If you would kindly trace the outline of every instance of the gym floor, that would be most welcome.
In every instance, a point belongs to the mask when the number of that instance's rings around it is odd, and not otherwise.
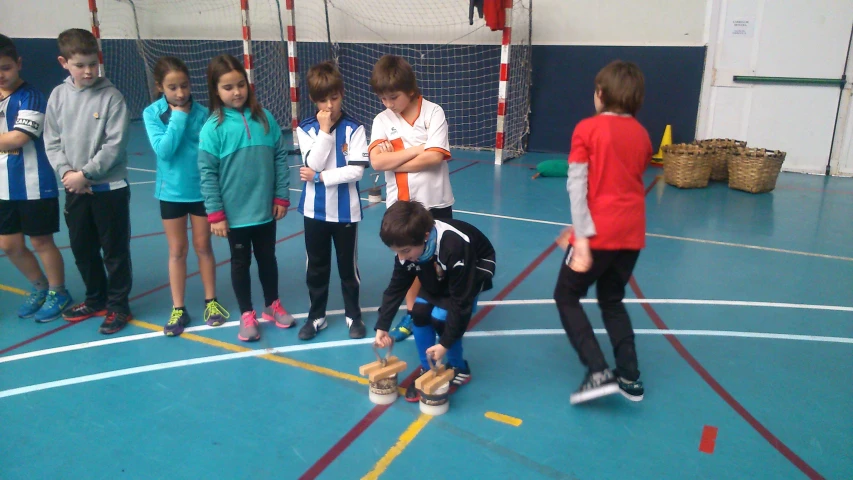
[[[563,253],[553,241],[571,220],[564,178],[531,178],[536,163],[563,156],[529,154],[496,168],[489,152],[454,151],[450,167],[455,196],[454,216],[480,227],[496,246],[498,263],[494,289],[485,293],[464,344],[473,380],[451,397],[449,413],[431,418],[401,399],[387,408],[373,405],[358,367],[375,360],[369,341],[348,339],[337,276],[332,268],[329,327],[308,343],[295,335],[308,309],[302,217],[293,209],[277,226],[281,299],[299,323],[286,331],[263,323],[261,342],[247,344],[236,340],[238,310],[230,282],[228,242],[214,237],[220,302],[231,311],[231,323],[213,329],[202,323],[203,290],[197,273],[187,280],[187,304],[194,324],[181,338],[165,338],[161,330],[171,311],[166,243],[153,190],[155,161],[141,124],[134,123],[130,142],[132,195],[133,323],[111,338],[98,334],[99,318],[72,325],[61,320],[41,325],[13,315],[30,286],[5,257],[0,262],[0,367],[0,475],[1,479],[121,478],[125,479],[270,478],[556,478],[560,479],[659,478],[853,478],[853,430],[850,426],[853,392],[844,380],[853,366],[851,279],[853,275],[853,180],[782,173],[773,193],[755,195],[729,189],[723,182],[698,190],[682,190],[663,184],[658,167],[646,171],[648,237],[625,300],[635,328],[646,399],[635,404],[618,395],[572,407],[567,397],[581,383],[583,371],[562,330],[551,298]],[[384,205],[366,202],[359,238],[362,307],[370,335],[394,256],[377,238]],[[69,249],[63,247],[69,291],[79,300],[85,293]],[[611,350],[591,291],[586,307],[606,353]],[[400,382],[417,366],[414,342],[408,339],[393,350],[409,367]],[[294,169],[291,199],[296,206],[301,186]],[[259,306],[262,296],[253,266],[253,294]],[[56,244],[69,244],[64,223]],[[191,248],[187,271],[198,272]],[[373,182],[366,174],[360,185],[364,191]]]

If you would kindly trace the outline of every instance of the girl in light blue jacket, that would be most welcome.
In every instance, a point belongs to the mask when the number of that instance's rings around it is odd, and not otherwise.
[[[187,272],[186,258],[188,250],[187,221],[188,216],[192,226],[194,247],[205,292],[204,320],[208,326],[222,325],[230,315],[216,300],[215,258],[211,246],[211,232],[201,193],[198,159],[199,134],[209,114],[208,109],[192,100],[188,68],[180,59],[173,57],[162,57],[156,62],[153,73],[156,86],[163,96],[143,110],[143,118],[150,143],[157,157],[155,196],[160,202],[161,215],[169,248],[169,272],[173,305],[170,317],[163,330],[167,336],[179,336],[191,320],[184,301]]]

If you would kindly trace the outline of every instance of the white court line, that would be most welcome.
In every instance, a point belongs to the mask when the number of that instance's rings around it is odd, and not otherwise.
[[[128,170],[134,171],[138,171],[152,173],[157,173],[156,170],[145,169],[132,167],[127,167]]]
[[[848,257],[784,249],[728,242],[709,240],[653,233],[647,232],[645,236],[656,238],[666,239],[721,246],[741,248],[780,253],[782,253],[827,259],[847,261],[853,262],[853,257]],[[454,213],[458,213],[481,216],[533,223],[547,224],[558,226],[571,226],[571,223],[565,223],[534,219],[499,215],[461,210],[454,210]]]
[[[209,356],[122,369],[26,386],[0,391],[0,398],[9,397],[67,386],[142,373],[251,357],[267,354],[314,350],[368,344],[374,341],[371,337],[358,340],[345,340],[296,345]],[[634,334],[650,335],[713,336],[823,342],[830,343],[853,344],[853,338],[748,332],[703,330],[677,330],[637,329]],[[464,337],[469,338],[512,336],[566,335],[562,329],[533,329],[525,330],[476,331],[466,333]],[[603,329],[594,329],[595,333],[601,335],[607,332]]]
[[[156,181],[144,181],[140,182],[131,182],[128,184],[132,185],[136,185],[149,184],[156,183]]]
[[[623,301],[627,304],[662,304],[685,305],[724,306],[757,307],[848,312],[853,312],[853,307],[769,302],[716,300],[676,299],[638,299],[628,298]],[[154,338],[165,338],[161,332],[146,333],[86,342],[0,357],[0,364],[38,357],[73,351]],[[547,305],[554,304],[554,299],[528,299],[521,300],[483,301],[478,303],[479,307],[490,306],[508,306]],[[239,326],[240,321],[231,321],[217,327],[202,325],[186,328],[185,332],[196,332],[233,327]],[[344,310],[331,310],[327,312],[327,317],[345,314]],[[378,307],[361,308],[363,313],[378,311]],[[597,303],[596,299],[582,299],[580,303],[591,304]],[[307,312],[292,315],[296,319],[307,318]],[[468,335],[477,332],[467,332]]]
[[[700,239],[695,238],[653,233],[647,232],[645,236],[656,238],[730,247],[741,248],[764,251],[797,255],[810,257],[853,262],[853,257],[848,257],[784,249],[746,244]],[[520,217],[509,216],[462,210],[454,210],[455,213],[518,221],[529,223],[535,223],[567,227],[572,225],[567,223],[551,221]],[[157,171],[144,169],[127,167],[130,170],[142,171],[146,172],[155,173]],[[290,191],[299,192],[303,190],[291,188]],[[359,198],[364,201],[369,201],[369,198]],[[379,203],[386,203],[384,200]]]

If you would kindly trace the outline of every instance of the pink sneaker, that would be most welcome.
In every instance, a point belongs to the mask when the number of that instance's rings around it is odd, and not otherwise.
[[[260,335],[259,326],[255,311],[251,310],[243,313],[241,317],[240,326],[238,333],[238,339],[245,342],[260,340]]]
[[[271,305],[266,308],[262,314],[262,318],[266,321],[274,321],[276,326],[280,328],[290,328],[294,323],[294,317],[287,312],[280,303],[280,300],[276,300]]]

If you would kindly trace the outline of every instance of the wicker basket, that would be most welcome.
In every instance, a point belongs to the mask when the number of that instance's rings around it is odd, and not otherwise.
[[[706,148],[706,154],[709,158],[711,166],[710,180],[715,181],[726,181],[728,178],[728,164],[729,160],[737,155],[737,149],[746,147],[747,142],[729,139],[709,139],[696,141],[696,143]]]
[[[741,190],[752,193],[760,193],[772,191],[775,185],[787,152],[753,148],[739,148],[736,155],[728,162],[729,188]]]
[[[664,179],[666,183],[681,188],[703,188],[707,186],[710,177],[711,165],[704,146],[693,144],[674,144],[663,147],[663,157]]]

